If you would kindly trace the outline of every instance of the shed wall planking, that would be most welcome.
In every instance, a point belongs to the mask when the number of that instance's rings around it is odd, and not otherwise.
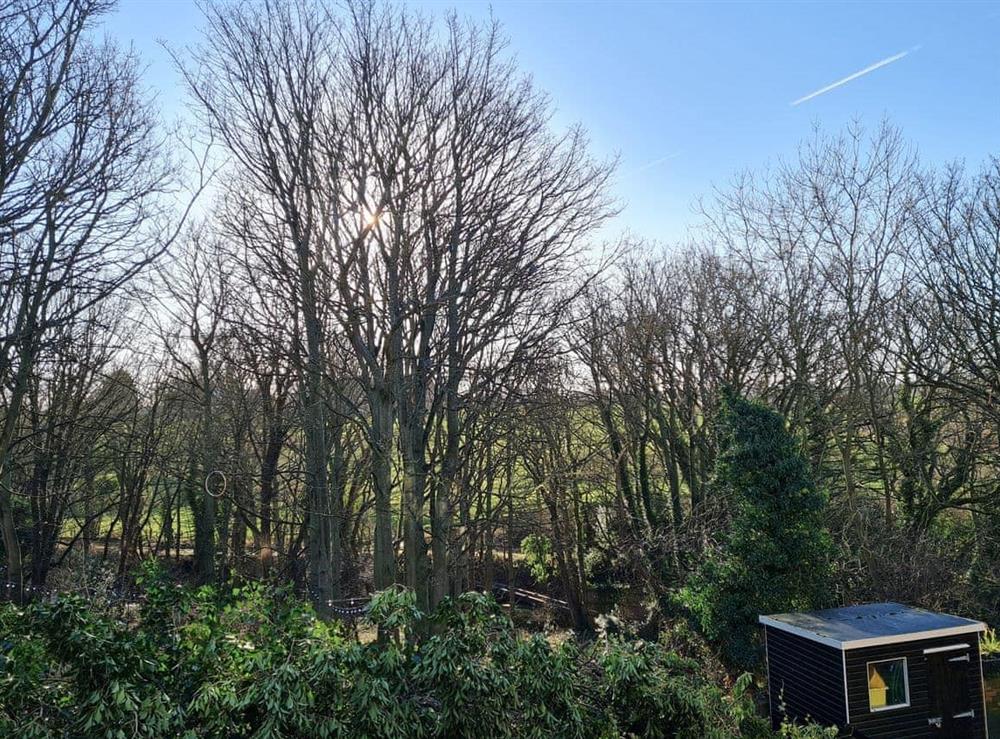
[[[841,651],[765,625],[765,637],[767,642],[769,703],[772,708],[772,718],[780,720],[779,704],[785,707],[784,716],[801,722],[808,718],[821,723],[842,725],[846,724],[845,694],[843,680],[843,660]]]

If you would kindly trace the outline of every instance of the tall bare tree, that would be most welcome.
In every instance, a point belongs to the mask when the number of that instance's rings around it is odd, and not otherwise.
[[[10,579],[21,582],[21,556],[14,528],[8,473],[16,439],[16,430],[34,370],[42,349],[59,328],[106,299],[143,269],[164,247],[162,235],[149,227],[157,224],[158,197],[169,182],[151,109],[140,89],[138,59],[108,42],[93,41],[89,31],[108,5],[100,0],[39,1],[9,0],[0,7],[0,155],[0,333],[0,375],[5,413],[0,434],[0,517]]]

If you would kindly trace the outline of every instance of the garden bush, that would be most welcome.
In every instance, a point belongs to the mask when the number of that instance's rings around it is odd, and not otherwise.
[[[419,615],[411,592],[393,589],[376,595],[367,616],[384,638],[363,644],[338,625],[317,618],[310,606],[282,592],[255,585],[223,591],[175,587],[152,568],[141,579],[146,596],[137,610],[100,611],[78,598],[0,609],[0,735],[26,737],[439,737],[717,737],[770,735],[753,710],[748,676],[727,691],[705,677],[698,661],[680,657],[658,642],[609,637],[584,645],[570,639],[555,645],[542,634],[521,636],[491,598],[471,593],[449,601],[430,616],[432,636],[419,643],[412,638]]]
[[[831,561],[834,549],[824,522],[826,495],[816,487],[796,438],[789,431],[782,416],[763,404],[746,400],[729,391],[724,393],[718,424],[720,446],[713,483],[732,509],[732,521],[716,551],[711,551],[676,599],[687,608],[707,638],[719,646],[729,665],[745,670],[758,666],[762,656],[757,619],[759,614],[811,609],[829,604],[832,597]]]

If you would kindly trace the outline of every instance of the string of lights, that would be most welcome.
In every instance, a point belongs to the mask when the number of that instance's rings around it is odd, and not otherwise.
[[[65,589],[58,589],[47,586],[39,586],[27,585],[12,581],[2,581],[0,585],[0,600],[11,600],[17,597],[25,601],[50,600],[60,597],[72,595],[124,604],[138,604],[144,600],[142,592],[131,588],[119,588],[101,589],[93,588]]]
[[[25,585],[14,581],[1,581],[0,586],[0,602],[17,600],[23,602],[53,601],[61,597],[73,595],[112,603],[125,606],[140,604],[145,600],[141,591],[131,588],[113,588],[105,590],[99,590],[95,588],[59,589],[48,586]],[[352,620],[362,618],[366,613],[371,600],[368,596],[325,601],[326,609],[332,614],[344,620]]]
[[[108,589],[85,588],[75,589],[57,589],[47,586],[38,587],[10,581],[1,581],[0,586],[0,602],[17,600],[22,601],[53,600],[62,596],[73,595],[101,600],[126,606],[140,604],[144,599],[142,591],[134,588],[126,587],[115,587]],[[343,620],[356,620],[365,616],[371,603],[371,598],[367,596],[342,599],[329,599],[323,602],[326,610],[331,614]],[[518,600],[532,606],[545,606],[558,609],[568,610],[568,604],[564,601],[542,594],[516,587],[512,588],[502,583],[494,583],[494,589],[498,594],[507,595],[511,594]],[[312,593],[314,602],[319,602],[316,593]],[[0,567],[0,577],[4,574]]]

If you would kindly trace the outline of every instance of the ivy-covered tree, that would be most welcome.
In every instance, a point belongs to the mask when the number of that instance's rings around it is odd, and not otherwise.
[[[706,635],[719,644],[727,661],[739,667],[752,667],[759,658],[758,614],[817,608],[831,599],[830,566],[833,546],[824,522],[825,494],[816,487],[795,437],[787,430],[784,417],[763,404],[725,392],[718,419],[719,449],[714,484],[732,508],[732,522],[718,549],[710,554],[679,595]]]

